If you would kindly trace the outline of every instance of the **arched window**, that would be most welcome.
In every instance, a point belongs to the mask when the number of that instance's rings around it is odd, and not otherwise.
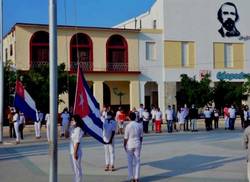
[[[49,62],[49,33],[44,31],[39,31],[34,33],[30,40],[30,66],[32,67],[36,67],[40,65],[48,64]]]
[[[78,33],[74,35],[73,36],[70,42],[70,57],[71,67],[71,71],[76,71],[77,69],[78,63],[79,63],[83,71],[93,71],[93,48],[92,41],[88,35],[82,33]]]
[[[128,71],[128,47],[125,38],[119,35],[113,35],[108,39],[106,47],[107,57],[107,71],[118,72],[124,72]]]

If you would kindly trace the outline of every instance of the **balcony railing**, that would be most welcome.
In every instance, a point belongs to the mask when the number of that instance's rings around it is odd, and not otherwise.
[[[107,63],[106,67],[106,71],[109,72],[127,72],[128,70],[128,63]],[[93,70],[93,62],[80,62],[79,64],[81,68],[84,72],[92,72]],[[31,64],[31,68],[39,68],[40,66],[49,65],[49,62],[47,61],[32,61]],[[70,71],[75,72],[77,71],[78,63],[76,62],[72,62],[70,65]],[[67,68],[67,65],[66,66]]]
[[[107,63],[107,71],[112,72],[127,72],[128,70],[128,63]]]
[[[40,66],[49,65],[49,61],[32,61],[31,64],[31,68],[39,68]]]
[[[82,68],[83,73],[84,71],[87,72],[93,71],[93,63],[91,62],[81,62],[79,63],[81,70]],[[72,64],[71,62],[71,71],[76,72],[78,67],[78,63],[77,62],[73,62]]]

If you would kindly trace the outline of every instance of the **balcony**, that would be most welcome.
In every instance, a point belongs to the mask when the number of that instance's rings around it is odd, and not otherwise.
[[[92,72],[93,70],[93,62],[80,62],[79,64],[81,69],[82,69],[83,72]],[[78,64],[77,62],[73,62],[72,64],[71,62],[71,71],[73,72],[77,72]]]
[[[107,71],[110,72],[127,72],[128,70],[128,63],[107,63]]]
[[[30,64],[31,70],[32,68],[35,69],[33,68],[38,68],[42,66],[49,65],[49,61],[32,61]]]

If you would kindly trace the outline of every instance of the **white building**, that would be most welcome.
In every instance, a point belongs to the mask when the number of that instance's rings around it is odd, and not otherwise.
[[[249,9],[250,5],[250,0],[160,0],[157,0],[148,12],[120,24],[114,27],[121,28],[128,28],[141,29],[139,54],[141,76],[140,77],[140,84],[141,102],[146,104],[146,105],[159,102],[160,109],[164,111],[167,104],[176,104],[176,93],[181,74],[186,74],[190,77],[196,77],[199,81],[205,73],[209,73],[214,84],[221,79],[240,83],[244,82],[244,75],[250,73],[250,13]]]

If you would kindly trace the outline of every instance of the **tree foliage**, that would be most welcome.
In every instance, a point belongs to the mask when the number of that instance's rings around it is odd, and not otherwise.
[[[237,84],[230,82],[223,81],[221,80],[215,85],[214,90],[214,100],[216,107],[221,109],[221,108],[225,106],[225,104],[234,104],[238,106],[240,106],[242,100],[246,100],[247,98],[246,90],[243,84]]]
[[[31,69],[28,71],[16,71],[12,69],[11,68],[11,64],[6,64],[5,67],[5,74],[4,72],[5,78],[5,97],[6,101],[5,102],[5,106],[9,105],[13,105],[12,99],[6,99],[11,97],[8,96],[15,94],[14,93],[14,91],[16,78],[22,81],[23,84],[25,88],[31,96],[35,101],[38,109],[48,113],[49,109],[49,69],[48,65],[44,65]],[[69,91],[69,83],[71,79],[70,78],[68,71],[65,70],[65,65],[61,63],[58,67],[58,95],[65,93]],[[59,102],[63,102],[63,100],[59,100]]]
[[[206,75],[200,82],[193,78],[188,77],[186,74],[182,74],[181,77],[181,84],[180,89],[177,93],[177,101],[178,105],[182,105],[186,104],[190,106],[191,104],[195,104],[198,107],[202,107],[213,100],[212,93],[212,89],[210,86],[211,80],[209,79],[209,75]]]

